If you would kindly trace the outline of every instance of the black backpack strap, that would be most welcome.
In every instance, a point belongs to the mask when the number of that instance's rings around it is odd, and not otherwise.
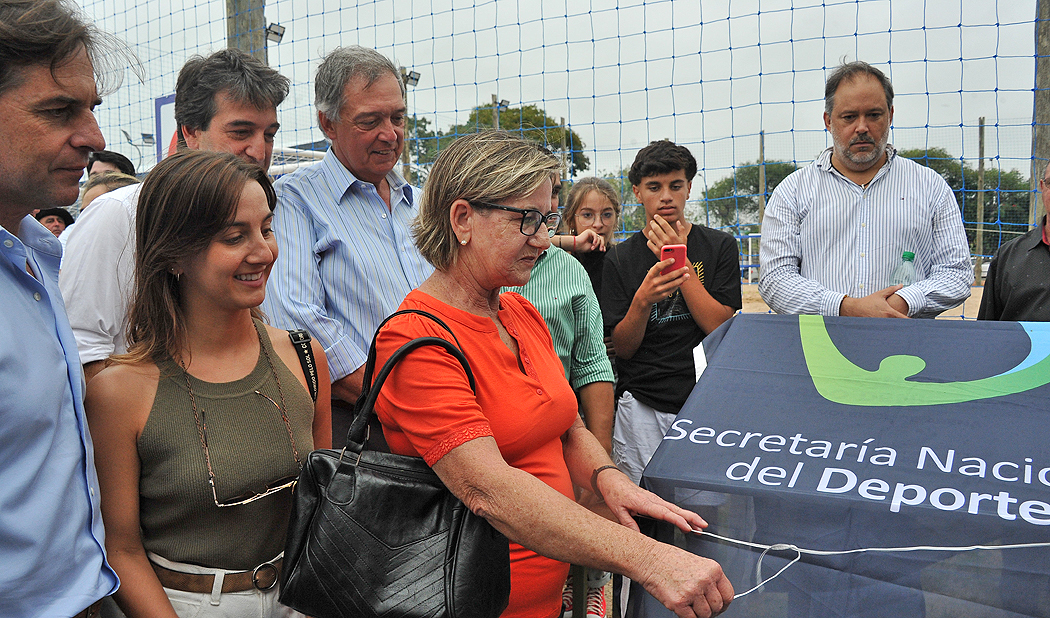
[[[289,330],[289,336],[299,358],[302,369],[308,384],[311,397],[313,401],[317,401],[319,387],[317,370],[311,344],[311,336],[304,330]]]

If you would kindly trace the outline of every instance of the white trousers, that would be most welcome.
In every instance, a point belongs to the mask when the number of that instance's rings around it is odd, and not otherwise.
[[[618,399],[612,441],[614,462],[635,484],[639,484],[643,471],[676,417],[676,414],[661,412],[635,399],[629,391],[625,391]]]
[[[676,417],[675,414],[663,413],[635,399],[630,391],[626,391],[618,398],[612,442],[614,462],[635,484],[639,484],[645,467],[649,461]],[[629,600],[630,579],[623,577],[619,600],[621,611],[625,611]]]
[[[229,592],[195,593],[163,588],[179,618],[303,618],[303,615],[278,602],[279,585],[265,591],[255,589],[239,592]],[[149,553],[149,559],[158,565],[171,570],[187,573],[216,575],[217,588],[221,591],[221,576],[234,572],[188,564],[173,562],[153,553]]]

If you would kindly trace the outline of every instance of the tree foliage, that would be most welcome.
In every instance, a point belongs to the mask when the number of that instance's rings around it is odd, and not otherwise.
[[[578,135],[571,129],[561,126],[558,121],[550,117],[540,108],[534,105],[527,105],[520,107],[501,110],[499,114],[500,128],[513,133],[519,133],[522,137],[544,145],[559,157],[564,153],[568,158],[570,177],[588,169],[590,165],[589,159],[583,152],[584,144]],[[425,118],[411,118],[405,136],[410,140],[415,136],[418,150],[411,150],[414,162],[424,170],[436,160],[438,153],[458,137],[493,128],[493,106],[475,106],[465,123],[451,126],[445,131],[439,130],[435,133],[429,130],[429,124]]]
[[[405,148],[408,152],[413,165],[412,169],[415,176],[411,181],[418,186],[422,186],[425,180],[430,166],[437,157],[438,147],[438,138],[435,132],[430,129],[430,124],[427,118],[413,115],[407,119],[405,135]]]
[[[737,165],[733,174],[712,184],[705,193],[705,202],[713,222],[723,226],[735,226],[741,224],[758,227],[759,193],[764,193],[767,199],[774,189],[791,173],[798,169],[794,163],[782,161],[766,161],[764,165],[765,169],[765,185],[764,190],[759,187],[759,175],[761,164],[758,160]]]
[[[1015,170],[1003,171],[999,168],[986,168],[984,178],[984,246],[979,249],[975,246],[978,217],[978,171],[971,164],[953,156],[943,148],[901,150],[898,154],[913,160],[938,172],[945,180],[954,193],[961,210],[968,240],[973,252],[988,255],[992,254],[1000,244],[1014,238],[1017,232],[1025,230],[1029,215],[1030,186],[1028,177]]]
[[[641,230],[645,223],[645,216],[644,209],[637,203],[628,177],[629,167],[613,172],[606,173],[600,176],[611,184],[619,197],[621,208],[621,212],[618,224],[618,229],[630,232]]]

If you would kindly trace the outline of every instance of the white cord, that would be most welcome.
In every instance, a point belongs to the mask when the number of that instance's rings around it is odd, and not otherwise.
[[[789,568],[800,560],[802,554],[806,554],[822,556],[843,555],[868,552],[946,551],[957,552],[983,550],[995,550],[1046,547],[1050,547],[1050,542],[1043,542],[996,545],[942,546],[877,547],[842,550],[818,550],[801,548],[793,544],[780,543],[771,545],[760,544],[736,539],[701,530],[693,530],[692,532],[699,535],[705,535],[734,544],[763,550],[756,566],[756,580],[760,583],[745,592],[735,595],[735,599],[748,595],[779,576]],[[762,580],[762,561],[769,551],[795,551],[797,556],[768,579]]]

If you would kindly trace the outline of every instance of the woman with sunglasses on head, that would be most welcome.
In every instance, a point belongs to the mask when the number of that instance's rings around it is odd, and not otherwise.
[[[435,272],[405,299],[400,308],[428,311],[446,323],[462,347],[477,383],[473,390],[463,369],[450,353],[437,347],[417,348],[395,366],[377,400],[376,411],[392,453],[423,457],[454,495],[510,539],[511,594],[505,618],[549,618],[561,614],[562,592],[570,562],[627,574],[681,616],[707,617],[722,612],[732,598],[732,587],[716,563],[641,535],[632,514],[663,519],[686,531],[707,525],[698,515],[677,507],[638,487],[614,467],[607,453],[579,418],[577,402],[538,310],[516,293],[499,294],[502,287],[523,286],[561,218],[551,206],[552,180],[559,162],[527,141],[499,131],[488,131],[457,139],[439,155],[426,181],[413,234],[421,253],[435,266]],[[452,339],[448,331],[424,316],[409,314],[394,317],[377,333],[377,368],[405,343],[422,335]],[[574,502],[573,484],[590,488],[604,500],[616,522],[603,518]]]
[[[287,332],[263,325],[258,309],[278,249],[270,227],[276,198],[265,171],[226,153],[183,151],[159,163],[145,179],[137,206],[136,289],[129,313],[129,353],[111,358],[111,365],[89,382],[86,406],[96,452],[108,556],[122,583],[115,599],[127,616],[275,617],[299,615],[277,603],[277,582],[291,504],[291,485],[310,451],[331,445],[329,380],[323,349],[312,345],[319,391],[314,404],[299,358]]]

